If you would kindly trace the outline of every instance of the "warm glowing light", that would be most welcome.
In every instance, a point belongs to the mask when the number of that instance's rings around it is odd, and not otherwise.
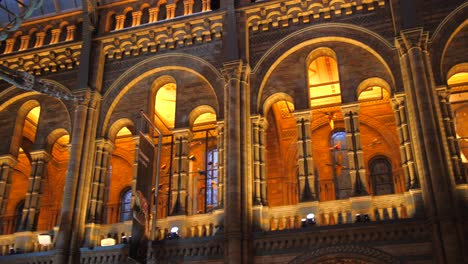
[[[62,146],[67,146],[69,143],[69,135],[65,135],[63,136],[58,139],[57,139],[56,143],[57,143]]]
[[[341,103],[341,98],[340,94],[341,92],[338,73],[338,67],[336,61],[332,57],[326,56],[321,56],[313,61],[309,66],[308,70],[310,103],[312,107],[315,106],[332,104]]]
[[[37,125],[38,124],[41,108],[39,105],[31,110],[30,111],[27,116],[27,120],[28,119],[35,125]]]
[[[164,123],[168,128],[174,128],[175,119],[176,101],[176,83],[168,83],[159,89],[156,96],[155,111],[157,115]]]
[[[210,123],[216,122],[216,114],[212,113],[204,113],[197,117],[195,121],[194,120],[194,125]]]
[[[369,87],[367,88],[359,94],[358,100],[361,101],[380,100],[385,99],[383,98],[388,98],[389,96],[387,91],[381,87],[377,86],[373,86],[375,87]]]
[[[126,127],[124,127],[118,131],[117,136],[118,137],[122,137],[132,135],[131,131]]]
[[[448,84],[448,85],[452,86],[462,84],[468,84],[468,72],[460,72],[462,73],[458,73],[450,77],[447,82]]]

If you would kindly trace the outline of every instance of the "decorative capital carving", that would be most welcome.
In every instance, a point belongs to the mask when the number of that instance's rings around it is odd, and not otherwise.
[[[350,105],[345,105],[341,106],[341,110],[343,114],[343,116],[348,116],[351,114],[349,113],[355,114],[359,114],[360,110],[360,105],[358,104],[348,104]]]
[[[0,157],[0,166],[7,165],[11,167],[15,167],[18,162],[18,161],[13,155],[9,154],[1,156]]]
[[[309,122],[310,122],[311,118],[312,118],[312,114],[310,110],[305,110],[301,111],[297,111],[293,113],[294,117],[297,123],[303,120]]]
[[[30,153],[32,161],[41,161],[48,162],[50,160],[51,156],[46,150],[35,150],[37,151],[33,151]]]
[[[396,46],[398,49],[401,55],[405,54],[410,50],[414,48],[419,48],[424,51],[428,50],[427,49],[428,42],[429,38],[428,32],[424,31],[423,31],[422,27],[417,29],[401,31],[400,36],[401,37],[397,37],[395,41]]]

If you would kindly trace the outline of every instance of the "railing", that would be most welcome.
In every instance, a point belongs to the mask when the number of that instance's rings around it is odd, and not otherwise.
[[[54,244],[54,239],[56,236],[57,228],[53,231],[19,232],[13,234],[0,236],[0,256],[21,254],[25,253],[38,252],[43,252],[48,251],[52,249]],[[47,234],[51,235],[52,243],[48,245],[42,245],[39,243],[38,236],[41,234]]]

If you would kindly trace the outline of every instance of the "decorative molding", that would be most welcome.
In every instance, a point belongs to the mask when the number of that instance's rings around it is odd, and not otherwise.
[[[223,14],[218,14],[188,21],[187,20],[176,23],[165,24],[164,26],[156,27],[149,30],[147,28],[143,30],[134,30],[130,32],[114,34],[102,39],[104,53],[110,59],[119,59],[130,55],[137,56],[141,53],[145,53],[149,52],[153,53],[166,50],[173,50],[178,48],[220,40],[222,36],[223,22]]]
[[[259,32],[273,30],[279,28],[289,27],[291,23],[296,24],[300,22],[304,24],[310,23],[314,19],[329,19],[335,16],[341,16],[350,15],[358,11],[366,10],[371,11],[385,6],[385,0],[361,0],[339,1],[322,1],[307,0],[303,1],[288,1],[268,3],[254,7],[249,7],[249,9],[245,9],[247,16],[247,27],[250,32]]]

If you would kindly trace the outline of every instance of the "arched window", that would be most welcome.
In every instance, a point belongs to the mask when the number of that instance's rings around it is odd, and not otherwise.
[[[126,188],[122,193],[120,201],[120,222],[122,222],[127,221],[132,219],[131,201],[132,191],[131,193],[131,188]]]
[[[308,79],[310,102],[310,106],[313,107],[336,104],[341,102],[341,93],[338,72],[338,66],[336,60],[332,57],[328,55],[316,57],[308,66]],[[327,49],[323,51],[328,53],[332,52]],[[319,52],[323,53],[320,50],[316,52]]]
[[[344,199],[350,197],[352,194],[352,188],[350,179],[348,171],[348,160],[346,140],[346,132],[341,130],[337,130],[333,132],[330,138],[330,147],[332,164],[328,164],[332,166],[335,186],[336,199]]]
[[[371,159],[369,166],[371,177],[371,181],[373,189],[373,195],[379,195],[390,194],[394,193],[394,187],[392,173],[392,169],[390,161],[386,157],[381,156]]]
[[[21,200],[16,206],[15,211],[16,218],[15,221],[15,230],[16,232],[21,231],[21,224],[23,213],[24,206],[25,204],[25,200]]]
[[[174,128],[176,105],[176,84],[171,82],[164,85],[157,91],[155,103],[155,112],[158,119],[162,121],[165,126],[170,129]]]
[[[217,205],[217,197],[218,191],[217,193],[218,177],[218,149],[214,149],[207,152],[207,159],[206,182],[206,186],[207,191],[206,198],[206,208],[211,209]]]

